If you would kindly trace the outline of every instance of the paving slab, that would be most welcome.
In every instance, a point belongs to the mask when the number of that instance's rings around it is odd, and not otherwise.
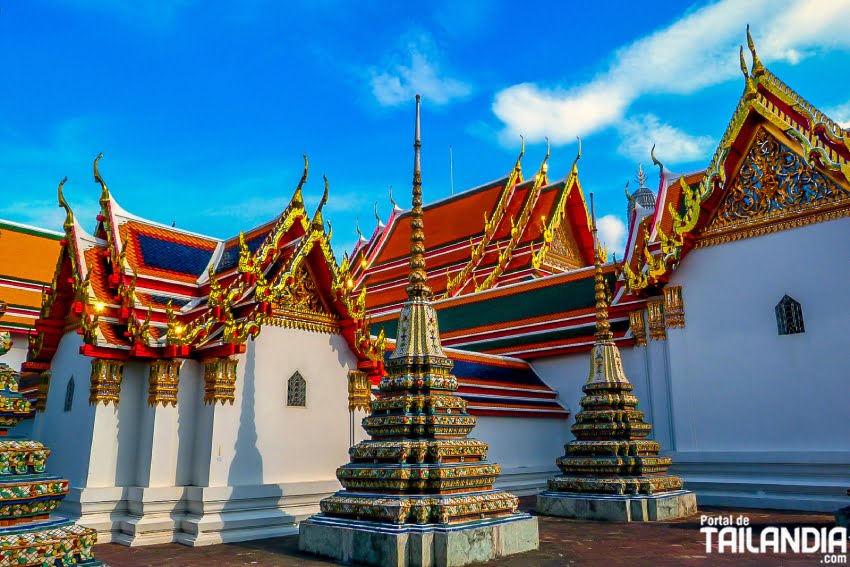
[[[696,516],[671,521],[647,523],[595,522],[554,517],[538,516],[540,536],[540,550],[489,561],[486,565],[496,567],[602,566],[606,567],[725,566],[774,566],[795,567],[821,564],[820,554],[751,554],[741,555],[706,553],[704,534],[700,533],[700,516],[720,517],[744,515],[757,531],[768,526],[803,527],[835,527],[835,515],[829,514],[704,507]],[[299,552],[297,535],[245,542],[192,548],[178,544],[166,544],[132,548],[110,543],[95,546],[96,557],[113,567],[212,567],[253,565],[260,566],[315,567],[335,563]],[[534,513],[535,497],[521,498],[521,510]]]

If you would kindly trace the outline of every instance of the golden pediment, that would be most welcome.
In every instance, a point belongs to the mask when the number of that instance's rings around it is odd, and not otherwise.
[[[705,246],[795,227],[845,215],[850,211],[850,190],[840,185],[809,164],[800,156],[763,128],[758,128],[750,147],[711,220],[698,237],[698,246]]]
[[[326,308],[314,279],[305,264],[301,264],[293,274],[292,282],[282,288],[279,301],[272,305],[272,315],[266,322],[273,325],[327,333],[338,333],[340,329],[337,317]]]

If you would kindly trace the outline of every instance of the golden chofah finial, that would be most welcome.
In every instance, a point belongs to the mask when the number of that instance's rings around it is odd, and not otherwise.
[[[394,202],[393,195],[393,189],[392,184],[389,189],[389,199],[394,211],[400,211],[401,209],[395,201]]]
[[[546,174],[548,170],[548,160],[550,156],[551,145],[548,137],[544,137],[547,143],[547,150],[539,171],[543,174]]]
[[[765,68],[758,57],[753,39],[750,30],[749,24],[747,24],[747,43],[752,56],[753,63],[752,70],[752,76],[757,79],[765,73]]]
[[[749,100],[755,98],[757,94],[757,90],[754,82],[749,73],[745,59],[743,46],[740,46],[740,67],[745,79],[745,84],[744,99]]]
[[[323,195],[314,214],[312,222],[313,226],[318,230],[324,230],[324,221],[322,215],[322,210],[328,199],[329,193],[329,183],[327,177],[323,174],[324,188]]]
[[[608,341],[612,340],[613,336],[610,330],[610,323],[608,319],[608,302],[607,287],[602,272],[602,253],[598,237],[593,193],[590,194],[592,229],[595,250],[594,259],[594,283],[596,306],[596,326],[595,339],[599,342]]]
[[[524,136],[520,134],[521,142],[521,150],[517,158],[515,163],[514,170],[519,171],[521,170],[521,160],[524,155],[525,149],[525,143]]]
[[[304,167],[303,172],[292,198],[291,201],[292,205],[303,207],[303,197],[302,190],[303,186],[306,182],[308,177],[309,163],[307,155],[303,153]]]
[[[327,227],[327,231],[326,233],[328,242],[332,238],[333,232],[332,226],[330,220],[326,220]]]
[[[356,232],[358,236],[358,242],[359,242],[366,239],[365,238],[361,231],[360,227],[359,226],[359,215],[355,220],[355,226]]]
[[[576,135],[576,137],[578,141],[578,147],[577,154],[574,160],[572,167],[572,171],[576,172],[577,170],[577,164],[580,159],[582,155],[582,142],[580,137]]]
[[[66,175],[60,182],[58,186],[58,197],[59,205],[66,210],[66,217],[63,226],[66,235],[70,235],[74,222],[74,217],[71,209],[64,197],[63,191],[63,187],[69,178]]]
[[[636,206],[636,201],[635,197],[632,196],[629,191],[629,184],[630,184],[629,180],[627,180],[625,186],[625,194],[627,198],[627,199],[631,206]],[[595,219],[593,222],[594,222],[595,225]]]
[[[99,172],[99,162],[103,155],[102,151],[95,159],[93,164],[93,168],[94,180],[101,185],[102,192],[99,201],[102,207],[106,205],[109,200],[109,191],[107,186],[104,181]]]
[[[662,163],[657,159],[654,151],[656,146],[654,143],[652,147],[650,153],[653,164],[659,167],[660,169],[660,177],[663,178],[664,171],[664,167]]]
[[[414,170],[412,192],[412,197],[410,247],[410,270],[408,279],[409,283],[406,290],[410,299],[429,297],[431,292],[427,285],[427,275],[425,271],[425,239],[422,200],[421,164],[420,157],[421,150],[420,117],[421,95],[416,94],[416,107],[414,153]]]
[[[374,206],[374,215],[378,226],[384,226],[380,218],[378,211],[378,203],[379,202],[375,201]]]

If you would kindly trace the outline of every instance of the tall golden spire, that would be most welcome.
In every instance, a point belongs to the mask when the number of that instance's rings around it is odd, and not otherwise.
[[[592,228],[592,232],[594,244],[595,276],[596,325],[595,339],[599,342],[611,341],[613,338],[608,317],[608,307],[607,288],[602,271],[602,260],[600,247],[598,239],[593,193],[590,193]]]
[[[410,263],[409,284],[406,289],[410,299],[430,297],[431,291],[427,284],[427,276],[425,270],[425,240],[422,201],[422,191],[420,153],[421,146],[420,131],[420,104],[421,96],[416,94],[416,108],[414,154],[414,169],[412,193],[411,227],[410,246]]]

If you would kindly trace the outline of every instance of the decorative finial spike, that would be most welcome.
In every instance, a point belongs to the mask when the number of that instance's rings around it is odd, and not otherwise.
[[[394,211],[397,212],[402,210],[394,200],[393,195],[393,189],[392,184],[389,189],[389,199],[393,208]]]
[[[57,189],[59,205],[66,210],[66,217],[63,225],[66,235],[69,235],[73,227],[74,219],[73,213],[70,207],[64,197],[63,188],[64,184],[67,182],[68,178],[66,175],[60,182]]]
[[[291,200],[291,204],[299,207],[303,207],[303,198],[302,189],[308,178],[309,162],[307,155],[303,153],[304,167],[301,177]]]
[[[747,24],[747,43],[752,56],[753,63],[752,72],[752,76],[757,79],[765,73],[765,69],[757,54],[755,46],[750,30],[749,24]]]
[[[645,188],[646,179],[647,177],[645,173],[642,168],[642,164],[639,164],[637,175],[637,180],[639,184],[639,188]]]
[[[374,204],[374,215],[377,223],[379,227],[380,227],[384,226],[380,218],[378,211],[378,204],[377,200]]]
[[[551,146],[549,138],[545,137],[547,144],[547,150],[543,161],[541,165],[540,172],[544,174],[548,171],[548,160],[550,156]]]
[[[580,159],[582,155],[582,142],[580,137],[576,135],[576,137],[578,141],[578,147],[577,154],[574,160],[574,162],[572,168],[574,171],[577,170],[577,164]]]
[[[654,151],[656,146],[653,143],[650,154],[651,154],[651,158],[653,163],[654,164],[660,168],[660,175],[662,179],[663,177],[664,171],[664,167],[662,163],[656,158]]]
[[[94,178],[95,182],[100,184],[102,190],[101,195],[99,201],[102,207],[105,206],[109,199],[109,191],[107,186],[101,176],[99,172],[99,160],[103,157],[103,153],[101,151],[95,159],[93,165],[93,170]]]
[[[327,177],[323,174],[324,188],[323,195],[318,205],[312,221],[313,226],[318,230],[324,230],[324,221],[322,215],[322,210],[328,199],[329,193],[329,185]]]
[[[742,44],[740,47],[740,67],[745,79],[745,80],[749,81],[749,72],[744,55],[744,48]]]
[[[414,154],[414,170],[412,192],[411,229],[410,242],[410,271],[408,279],[409,283],[406,290],[410,299],[430,297],[430,290],[427,285],[427,275],[425,271],[425,243],[424,224],[422,204],[421,171],[420,155],[421,147],[420,124],[420,116],[421,96],[416,94],[416,108]]]

